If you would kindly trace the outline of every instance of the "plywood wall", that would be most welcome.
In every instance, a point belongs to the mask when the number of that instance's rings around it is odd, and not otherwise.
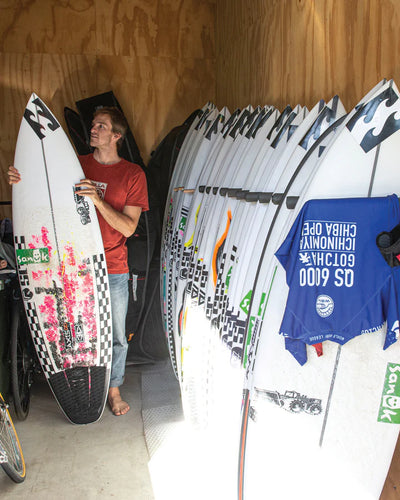
[[[320,98],[328,100],[335,94],[339,94],[347,109],[353,107],[365,93],[383,78],[394,78],[400,85],[400,0],[251,0],[218,0],[216,41],[217,59],[217,105],[242,106],[249,104],[273,104],[281,109],[285,104],[313,106]]]
[[[33,90],[43,99],[63,124],[63,106],[75,107],[75,101],[113,89],[125,113],[145,161],[149,158],[150,153],[171,128],[179,124],[195,109],[203,106],[206,101],[215,99],[215,42],[214,38],[215,0],[72,0],[0,0],[0,201],[10,200],[11,192],[6,176],[8,165],[12,162],[20,120],[30,94]],[[11,215],[9,208],[0,206],[0,218]]]

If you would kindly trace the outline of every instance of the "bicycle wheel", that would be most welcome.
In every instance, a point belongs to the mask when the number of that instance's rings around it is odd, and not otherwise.
[[[20,443],[7,407],[0,393],[0,464],[8,476],[16,483],[20,483],[25,480],[26,472],[25,463]]]
[[[11,383],[14,403],[14,407],[16,415],[19,420],[25,420],[29,412],[30,404],[30,389],[33,381],[34,365],[30,341],[30,334],[21,305],[17,298],[13,296],[12,303],[11,332],[11,347],[10,351],[11,363]]]

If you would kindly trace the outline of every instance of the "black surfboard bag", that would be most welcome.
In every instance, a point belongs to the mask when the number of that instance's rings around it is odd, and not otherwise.
[[[192,123],[201,110],[197,109],[189,115],[181,125],[175,127],[164,137],[160,143],[152,153],[147,168],[148,174],[150,178],[154,196],[158,203],[159,209],[159,218],[160,228],[162,228],[163,218],[167,199],[168,191],[172,175],[176,162],[178,156],[184,140],[189,129]]]
[[[395,267],[400,266],[400,224],[396,226],[389,232],[384,231],[378,234],[376,239],[376,243],[382,255],[386,261],[391,267]]]

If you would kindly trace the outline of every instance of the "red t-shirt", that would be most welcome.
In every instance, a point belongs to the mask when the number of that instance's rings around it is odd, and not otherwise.
[[[117,164],[105,165],[98,162],[93,158],[93,154],[82,156],[78,156],[86,177],[96,183],[100,196],[117,211],[122,212],[125,206],[134,206],[141,207],[143,212],[149,210],[148,201],[146,177],[144,171],[137,165],[122,159]],[[97,211],[98,218],[104,246],[108,270],[109,274],[120,274],[128,272],[126,237],[118,231],[112,228]]]

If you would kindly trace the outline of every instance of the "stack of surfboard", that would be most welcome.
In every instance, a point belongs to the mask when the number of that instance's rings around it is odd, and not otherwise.
[[[204,437],[206,445],[212,446],[212,464],[219,466],[219,477],[229,498],[251,499],[268,498],[379,498],[398,436],[400,418],[381,418],[385,384],[390,377],[394,396],[400,396],[396,373],[400,368],[400,342],[383,351],[386,327],[356,337],[342,346],[332,341],[323,342],[323,356],[318,356],[314,348],[307,346],[308,360],[302,367],[285,348],[285,339],[279,334],[288,294],[285,272],[275,256],[305,202],[312,199],[333,199],[380,197],[400,193],[400,178],[397,160],[400,150],[400,96],[394,81],[381,81],[347,114],[337,95],[327,103],[320,101],[310,110],[300,106],[286,108],[281,112],[271,106],[247,108],[230,113],[226,108],[219,110],[209,103],[200,111],[186,137],[177,161],[170,187],[163,228],[161,283],[164,323],[174,369],[181,386],[183,406],[187,418]]]

